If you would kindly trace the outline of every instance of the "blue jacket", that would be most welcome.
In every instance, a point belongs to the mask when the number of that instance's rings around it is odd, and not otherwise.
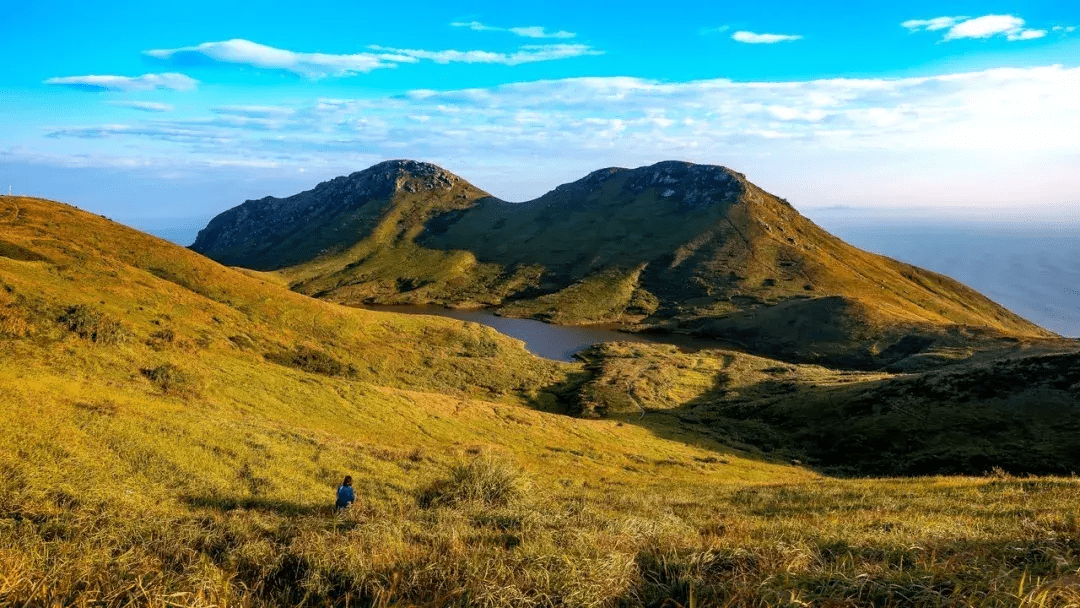
[[[355,494],[354,489],[350,486],[341,485],[337,490],[336,508],[343,509],[347,507],[355,501]]]

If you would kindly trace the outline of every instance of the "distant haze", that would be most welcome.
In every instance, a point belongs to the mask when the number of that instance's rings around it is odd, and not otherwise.
[[[1080,337],[1080,220],[1040,221],[1006,217],[1002,220],[930,217],[918,214],[881,211],[875,213],[854,209],[817,209],[806,214],[830,232],[856,246],[947,275],[966,284],[1027,319],[1066,337]]]

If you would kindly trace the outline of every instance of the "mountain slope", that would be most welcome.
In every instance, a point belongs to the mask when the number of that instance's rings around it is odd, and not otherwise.
[[[475,533],[451,523],[431,524],[444,513],[472,529],[472,513],[417,507],[418,492],[447,475],[447,468],[480,452],[513,462],[538,497],[554,491],[586,496],[628,486],[650,493],[677,478],[689,486],[811,480],[812,471],[737,455],[709,440],[697,446],[611,421],[586,421],[557,414],[559,386],[581,373],[581,367],[530,356],[520,343],[479,325],[443,319],[370,312],[318,301],[208,260],[196,253],[66,205],[25,197],[0,197],[0,605],[135,604],[205,605],[234,603],[248,605],[336,604],[347,592],[324,582],[350,576],[353,602],[363,605],[376,593],[418,601],[445,585],[466,598],[521,583],[453,569],[471,563],[528,573],[535,580],[565,577],[567,589],[596,587],[604,577],[536,560],[535,577],[498,543],[455,540]],[[329,513],[333,489],[345,474],[353,475],[364,508],[347,519]],[[602,559],[588,541],[561,549],[577,559]],[[423,580],[381,585],[382,572],[415,572]],[[358,563],[342,565],[340,547],[368,547]],[[522,550],[544,555],[551,543],[530,534]],[[480,522],[481,540],[498,532],[497,523]],[[398,528],[356,527],[369,519]],[[457,547],[449,553],[431,549],[447,542]],[[480,508],[474,516],[502,517]],[[553,534],[567,524],[552,521]],[[560,511],[538,505],[536,513]]]
[[[815,445],[798,426],[813,412],[797,399],[820,387],[858,399],[851,409],[824,394],[814,407],[828,407],[840,431],[856,429],[850,457],[866,457],[865,433],[882,433],[873,405],[902,381],[918,396],[999,388],[980,376],[914,376],[829,371],[721,351],[690,354],[644,345],[610,345],[587,364],[561,364],[532,357],[517,343],[473,323],[354,310],[294,293],[260,273],[231,270],[182,248],[62,204],[20,197],[0,197],[0,605],[338,606],[343,605],[547,606],[786,605],[792,596],[813,604],[883,604],[900,594],[928,607],[998,598],[1003,605],[1077,599],[1068,574],[1080,568],[1075,511],[1078,482],[1067,478],[835,480],[787,463],[788,448],[833,464],[843,432]],[[971,465],[1003,463],[1021,470],[1067,470],[1046,456],[1077,460],[1069,405],[1059,408],[1068,438],[1045,433],[1046,416],[1005,418],[1019,436],[1060,441],[1035,451],[1025,442],[968,444]],[[963,426],[1001,432],[999,420],[911,416],[901,421],[920,448],[965,449],[934,439],[972,440]],[[1053,358],[1020,368],[1004,382],[1065,394],[1079,374],[1072,359]],[[590,396],[612,416],[589,421],[549,412],[572,395]],[[331,511],[334,486],[351,474],[360,501],[343,514]],[[773,378],[790,372],[809,392],[790,392]],[[631,420],[617,407],[630,397],[648,409]]]
[[[865,367],[892,364],[935,348],[1055,337],[952,279],[849,246],[800,215],[790,204],[759,189],[738,173],[722,167],[668,161],[637,169],[604,169],[526,203],[508,203],[494,198],[437,166],[409,161],[389,161],[288,198],[251,201],[217,216],[191,247],[226,264],[276,271],[297,291],[340,303],[435,303],[450,306],[493,306],[506,315],[534,317],[562,323],[620,322],[644,330],[683,331],[719,337],[748,350],[769,355]]]

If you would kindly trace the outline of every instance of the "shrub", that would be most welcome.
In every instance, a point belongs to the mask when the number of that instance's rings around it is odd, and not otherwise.
[[[242,350],[252,350],[257,346],[254,340],[249,336],[245,334],[239,334],[237,335],[229,336],[229,341],[236,347]]]
[[[0,336],[5,337],[9,337],[20,338],[28,336],[32,333],[32,329],[29,323],[20,310],[13,306],[6,306],[0,305]]]
[[[479,502],[490,505],[505,505],[520,498],[525,492],[525,481],[520,472],[510,464],[487,454],[482,454],[470,460],[452,465],[449,478],[436,481],[421,492],[419,497],[421,506],[427,507],[464,502]]]
[[[171,395],[189,395],[195,392],[195,380],[193,376],[176,365],[171,363],[166,363],[153,368],[140,369],[141,374],[164,393]]]
[[[269,354],[265,355],[267,359],[276,363],[299,369],[306,372],[328,376],[351,377],[356,376],[357,370],[353,365],[344,363],[326,352],[306,346],[299,346],[292,352]]]
[[[132,336],[131,331],[121,323],[109,317],[100,311],[86,305],[71,306],[62,314],[58,320],[63,326],[81,338],[89,340],[94,343],[110,345],[127,342]]]
[[[463,356],[469,357],[486,358],[498,356],[500,352],[499,344],[495,340],[488,338],[467,338],[463,343]]]
[[[147,346],[156,350],[160,350],[174,343],[176,339],[175,331],[171,329],[162,329],[152,333],[147,341]]]

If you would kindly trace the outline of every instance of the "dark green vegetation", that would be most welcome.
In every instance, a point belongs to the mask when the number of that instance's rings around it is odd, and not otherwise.
[[[811,365],[792,365],[740,353],[708,350],[686,355],[669,346],[637,344],[606,344],[585,353],[592,376],[580,389],[579,413],[586,416],[618,417],[642,424],[681,429],[686,435],[709,436],[730,447],[785,460],[793,459],[834,475],[874,475],[983,474],[996,468],[1014,473],[1073,475],[1080,469],[1080,352],[1028,352],[946,367],[935,371],[904,375],[838,371]]]
[[[340,303],[433,303],[451,306],[492,306],[503,314],[534,317],[558,323],[621,322],[639,330],[688,332],[714,337],[756,354],[863,369],[929,367],[961,348],[987,349],[1056,338],[949,278],[851,247],[802,217],[790,204],[759,189],[738,173],[722,167],[667,162],[632,170],[606,168],[524,204],[500,201],[436,166],[410,161],[389,161],[288,198],[251,201],[218,216],[200,234],[192,248],[228,265],[273,271],[295,291]]]

